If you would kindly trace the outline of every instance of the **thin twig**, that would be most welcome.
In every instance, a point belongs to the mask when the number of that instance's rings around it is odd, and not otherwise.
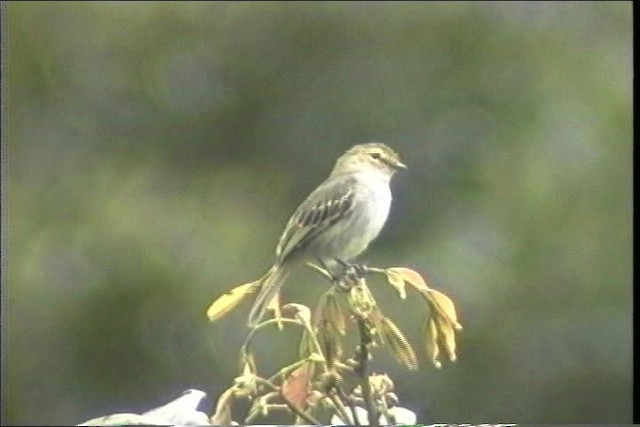
[[[275,374],[270,377],[267,381],[273,383],[278,379],[285,380],[286,376],[303,365],[303,364],[308,363],[308,359],[303,359],[295,362],[282,368]]]
[[[321,267],[313,263],[307,261],[306,265],[310,267],[330,281],[333,281],[333,277],[328,271]]]
[[[286,398],[281,391],[281,396],[284,401],[289,408],[298,416],[304,420],[309,424],[316,425],[322,424],[312,416],[291,402]]]
[[[287,399],[282,392],[280,387],[275,386],[271,381],[258,377],[256,377],[256,382],[263,385],[272,390],[272,392],[281,397],[289,409],[308,423],[317,425],[320,424],[317,420],[303,410],[299,408]],[[248,417],[245,421],[251,421]],[[275,404],[270,407],[274,408]],[[254,416],[250,418],[254,418]]]
[[[358,426],[362,425],[359,420],[354,403],[353,402],[340,386],[336,386],[336,392],[337,392],[341,399],[341,400],[346,401],[352,414],[353,420],[356,426]],[[347,421],[346,419],[345,422]]]
[[[304,323],[300,321],[295,319],[283,318],[273,318],[275,319],[270,319],[261,323],[257,326],[251,329],[244,342],[243,347],[247,348],[254,335],[261,329],[271,324],[276,324],[280,322],[283,323],[288,323],[297,325],[305,327]]]
[[[226,424],[230,421],[231,408],[230,410],[231,402],[236,388],[235,384],[221,394],[216,403],[215,407],[215,411],[211,418],[214,423],[221,424]],[[225,418],[229,418],[228,420]]]
[[[279,387],[275,385],[269,380],[256,376],[255,379],[256,383],[260,385],[264,385],[265,387],[269,388],[273,391],[279,391]]]
[[[329,393],[329,398],[338,413],[340,418],[348,425],[351,420],[350,420],[348,415],[344,404],[339,397],[332,393]],[[356,420],[354,425],[360,425]]]
[[[360,337],[360,342],[356,356],[359,362],[358,366],[356,370],[360,378],[361,387],[370,425],[374,427],[379,427],[379,417],[374,405],[369,379],[367,372],[367,367],[369,355],[369,351],[368,346],[372,340],[366,326],[364,318],[358,316],[357,321]]]

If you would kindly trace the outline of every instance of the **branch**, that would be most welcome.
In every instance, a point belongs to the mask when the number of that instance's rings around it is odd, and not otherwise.
[[[357,321],[360,337],[360,342],[356,356],[359,363],[355,370],[360,378],[360,383],[366,408],[368,414],[369,424],[374,427],[379,427],[379,416],[373,402],[373,398],[367,372],[367,367],[369,356],[369,350],[368,345],[373,341],[366,326],[364,318],[358,316]]]

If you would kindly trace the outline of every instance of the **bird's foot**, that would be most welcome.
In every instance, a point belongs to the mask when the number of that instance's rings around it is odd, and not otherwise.
[[[363,264],[348,263],[341,260],[337,260],[344,268],[341,276],[334,277],[334,281],[336,282],[337,286],[343,290],[348,290],[352,287],[359,282],[360,279],[366,275],[368,271],[368,267]]]

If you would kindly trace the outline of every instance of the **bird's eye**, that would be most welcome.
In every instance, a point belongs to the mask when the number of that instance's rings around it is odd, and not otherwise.
[[[381,158],[381,154],[377,152],[373,152],[375,153],[371,153],[370,156],[374,159],[379,160]]]

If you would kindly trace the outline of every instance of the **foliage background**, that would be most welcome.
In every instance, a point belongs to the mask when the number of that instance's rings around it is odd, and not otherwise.
[[[632,405],[632,18],[630,2],[347,2],[9,3],[7,9],[8,168],[7,281],[3,286],[6,310],[4,416],[9,424],[71,424],[108,413],[144,410],[170,400],[188,387],[207,391],[210,404],[233,379],[248,303],[216,325],[205,322],[204,310],[221,291],[258,277],[269,266],[277,237],[292,210],[327,173],[335,157],[352,144],[379,139],[398,149],[410,167],[393,184],[395,203],[386,229],[362,260],[376,266],[410,266],[428,274],[433,284],[456,300],[463,325],[459,362],[436,372],[421,354],[418,374],[397,367],[386,353],[377,352],[375,369],[391,374],[403,405],[417,411],[420,422],[629,423]],[[385,310],[419,346],[424,306],[416,299],[400,302],[387,287],[374,287]],[[293,360],[295,336],[265,335],[258,358],[262,370]],[[324,286],[314,275],[299,271],[287,284],[285,298],[313,305]]]

